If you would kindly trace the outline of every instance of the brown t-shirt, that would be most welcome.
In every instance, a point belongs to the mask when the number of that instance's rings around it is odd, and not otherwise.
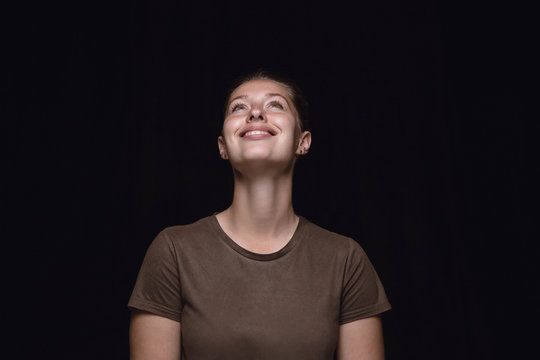
[[[169,227],[163,230],[151,244],[145,257],[128,306],[181,322],[182,342],[182,359],[193,360],[221,359],[333,360],[337,342],[339,325],[379,314],[391,308],[381,283],[370,261],[358,243],[351,239],[320,228],[302,217],[292,238],[280,251],[270,254],[257,254],[242,248],[226,235],[213,214],[189,225]]]

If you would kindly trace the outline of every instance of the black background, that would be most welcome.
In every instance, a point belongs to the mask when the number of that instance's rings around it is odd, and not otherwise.
[[[4,252],[4,308],[9,344],[20,358],[93,359],[128,359],[128,312],[126,305],[147,245],[164,226],[189,223],[229,206],[233,180],[228,164],[218,157],[216,138],[220,130],[224,94],[233,77],[261,66],[290,75],[299,82],[308,96],[313,144],[309,155],[296,165],[294,203],[297,212],[323,227],[352,237],[361,243],[378,270],[394,309],[384,315],[387,359],[468,359],[519,358],[537,349],[533,325],[539,302],[536,253],[532,247],[537,221],[533,176],[538,174],[532,149],[539,126],[525,106],[539,102],[532,72],[534,43],[531,9],[492,2],[384,1],[344,5],[338,2],[282,1],[244,3],[158,0],[142,1],[22,3],[3,11],[4,81],[2,87],[3,137],[7,150],[4,203],[8,211]]]

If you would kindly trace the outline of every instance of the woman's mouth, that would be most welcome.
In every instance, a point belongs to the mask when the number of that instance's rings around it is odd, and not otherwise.
[[[271,134],[267,131],[257,130],[252,130],[254,131],[249,131],[244,134],[244,136],[259,135],[266,135],[266,134],[270,135]]]
[[[275,135],[275,132],[268,128],[264,127],[252,127],[243,131],[240,136],[244,138],[263,138],[273,136]]]

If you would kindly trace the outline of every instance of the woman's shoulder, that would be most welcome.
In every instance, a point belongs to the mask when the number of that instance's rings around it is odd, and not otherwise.
[[[156,237],[155,241],[174,243],[184,242],[208,237],[209,233],[215,232],[214,216],[207,216],[190,223],[167,226],[160,231]]]
[[[322,226],[316,224],[306,219],[305,220],[305,231],[310,243],[318,247],[332,252],[339,251],[346,252],[346,253],[358,251],[363,252],[362,248],[358,241],[349,236],[344,235],[328,229]]]
[[[200,231],[201,229],[205,229],[211,226],[212,221],[214,216],[210,215],[211,216],[206,216],[192,222],[188,222],[184,224],[179,224],[167,226],[161,230],[168,234],[177,234],[185,232]]]

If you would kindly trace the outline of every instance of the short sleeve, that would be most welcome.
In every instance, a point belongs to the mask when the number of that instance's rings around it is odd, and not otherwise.
[[[164,230],[153,240],[146,253],[141,267],[132,293],[128,303],[129,308],[141,310],[180,322],[182,305],[181,288],[178,263],[176,253],[176,249]]]
[[[364,251],[358,243],[351,239],[351,243],[344,271],[344,277],[341,301],[341,310],[339,323],[343,324],[357,320],[377,315],[392,308],[391,307],[382,284],[373,266]]]

